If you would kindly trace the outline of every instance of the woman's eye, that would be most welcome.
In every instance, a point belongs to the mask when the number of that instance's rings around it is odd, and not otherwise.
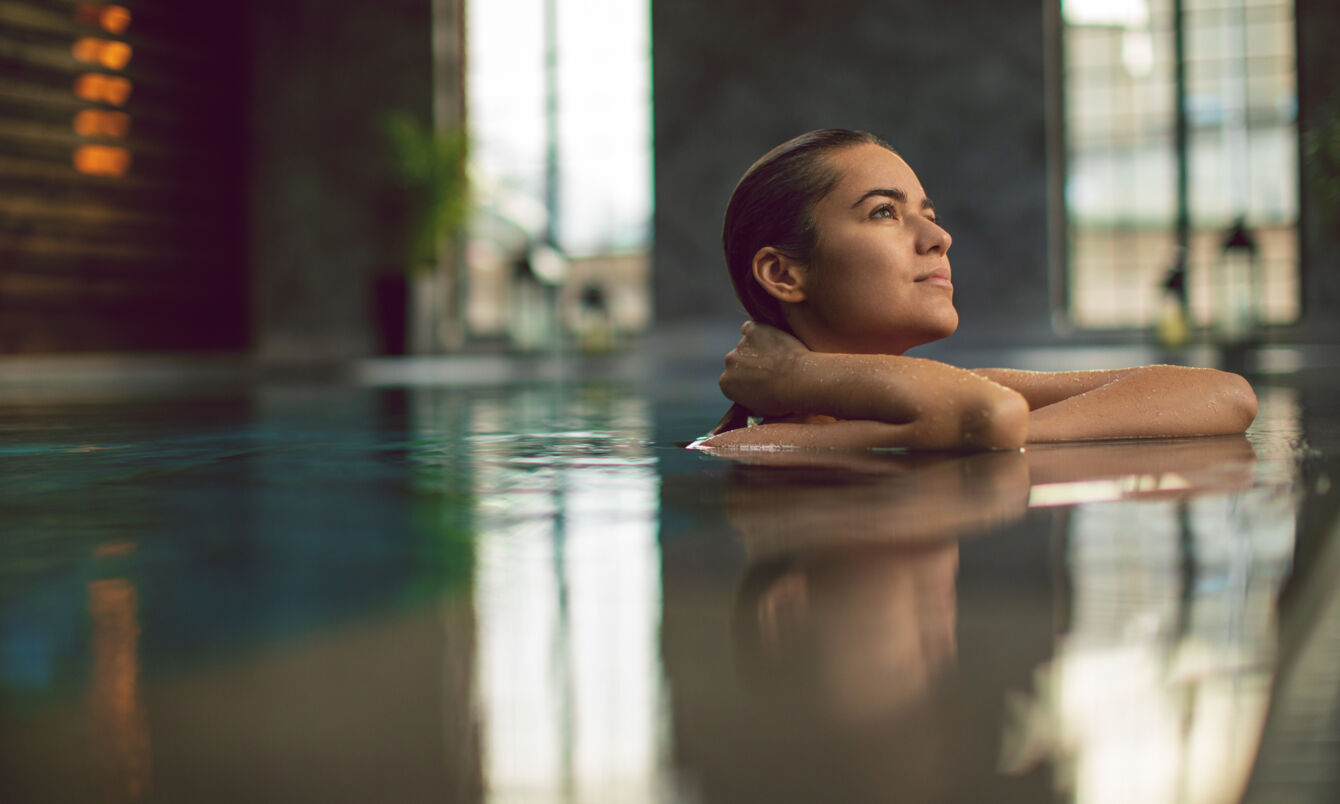
[[[891,219],[895,217],[895,213],[891,206],[887,205],[881,205],[873,210],[870,217],[879,218],[884,218]]]

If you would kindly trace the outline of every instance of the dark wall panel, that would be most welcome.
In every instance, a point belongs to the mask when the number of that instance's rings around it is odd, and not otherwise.
[[[832,126],[869,129],[889,140],[913,166],[955,239],[951,254],[962,324],[958,340],[1043,340],[1050,338],[1046,252],[1043,5],[1036,0],[971,0],[953,3],[744,0],[679,0],[653,4],[656,169],[655,284],[657,317],[662,322],[743,317],[729,286],[720,252],[720,219],[731,190],[745,168],[768,148],[805,130]]]
[[[1304,169],[1301,183],[1302,196],[1300,230],[1303,318],[1293,334],[1297,340],[1331,342],[1340,341],[1340,205],[1327,206],[1320,201],[1322,181],[1329,181],[1333,187],[1340,182],[1340,176],[1331,176],[1327,180]],[[1335,37],[1340,31],[1340,5],[1333,0],[1296,0],[1299,54],[1298,77],[1300,130],[1306,131],[1322,124],[1326,115],[1340,114],[1340,49],[1335,48]],[[1332,118],[1330,124],[1334,127],[1340,123]]]
[[[425,0],[387,0],[375,4],[296,0],[257,3],[251,22],[254,50],[253,118],[250,211],[257,351],[265,360],[298,361],[344,358],[369,354],[376,346],[373,308],[370,298],[377,275],[401,271],[404,234],[385,123],[388,114],[406,114],[427,127],[433,115],[433,4]]]

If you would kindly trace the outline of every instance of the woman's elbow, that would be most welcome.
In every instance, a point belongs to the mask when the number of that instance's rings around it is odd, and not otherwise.
[[[1223,372],[1227,388],[1225,395],[1229,402],[1231,422],[1235,432],[1243,432],[1252,424],[1258,414],[1258,400],[1250,383],[1244,378],[1236,374]]]
[[[1181,376],[1198,377],[1198,384],[1188,386],[1195,389],[1191,410],[1197,411],[1197,416],[1206,416],[1196,434],[1238,434],[1246,431],[1256,418],[1258,410],[1258,400],[1250,383],[1243,377],[1235,373],[1205,368],[1157,367],[1168,371],[1193,372]],[[1169,382],[1178,382],[1178,376],[1169,375]]]
[[[967,408],[961,418],[961,431],[964,446],[971,449],[994,450],[1014,450],[1023,446],[1028,437],[1029,405],[1022,395],[1002,388],[1006,393],[995,394]]]

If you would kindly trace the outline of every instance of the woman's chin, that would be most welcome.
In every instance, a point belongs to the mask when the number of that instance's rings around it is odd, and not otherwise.
[[[959,322],[959,318],[956,310],[951,308],[944,324],[943,332],[937,338],[937,340],[949,337],[956,332]]]
[[[821,352],[879,354],[901,354],[910,349],[947,338],[957,330],[959,319],[956,311],[951,307],[933,315],[921,317],[914,321],[882,322],[882,326],[867,321],[847,331],[806,330],[800,338],[810,350]]]
[[[956,310],[950,308],[945,315],[937,316],[933,321],[928,321],[918,334],[918,345],[922,345],[947,338],[956,332],[959,320]]]

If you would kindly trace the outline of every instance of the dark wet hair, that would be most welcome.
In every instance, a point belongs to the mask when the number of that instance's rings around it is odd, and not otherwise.
[[[725,259],[737,297],[753,320],[789,331],[780,302],[765,291],[752,276],[752,261],[759,248],[772,246],[793,259],[808,264],[817,239],[817,227],[812,215],[815,204],[834,188],[841,177],[828,158],[833,152],[856,145],[874,144],[896,153],[890,145],[872,133],[845,129],[823,129],[802,134],[774,148],[754,163],[741,178],[732,194],[724,216],[722,237]]]

